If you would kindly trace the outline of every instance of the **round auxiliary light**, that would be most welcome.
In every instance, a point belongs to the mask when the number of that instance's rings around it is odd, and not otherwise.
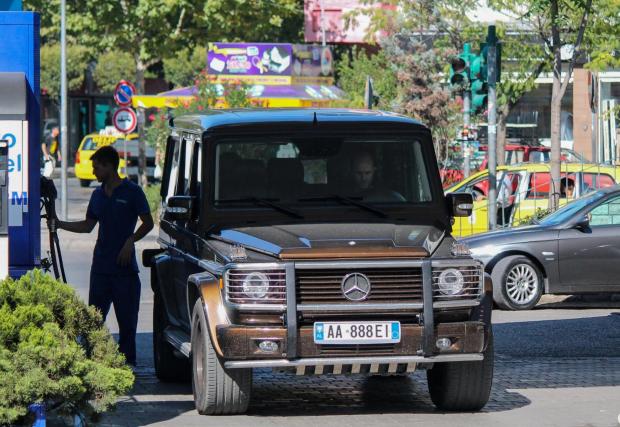
[[[277,351],[278,349],[278,345],[276,342],[267,340],[265,341],[261,341],[258,346],[261,351],[267,353],[273,353]]]
[[[264,298],[267,294],[269,290],[269,280],[266,274],[259,272],[252,272],[247,275],[243,281],[242,285],[243,291],[247,297],[255,299],[260,299]]]
[[[438,281],[438,286],[441,293],[445,295],[457,295],[463,291],[464,281],[463,274],[459,270],[452,268],[448,268],[450,269],[443,270],[439,276]]]

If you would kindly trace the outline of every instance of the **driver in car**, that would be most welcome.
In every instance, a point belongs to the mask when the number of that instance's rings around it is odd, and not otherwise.
[[[364,199],[370,201],[403,201],[407,200],[401,194],[396,191],[391,190],[379,185],[376,178],[376,166],[374,157],[369,151],[360,151],[354,154],[352,161],[353,189],[354,194],[358,196],[363,196]]]
[[[355,154],[353,158],[353,175],[356,193],[365,193],[371,191],[374,187],[374,180],[376,169],[373,156],[368,151],[362,151]]]

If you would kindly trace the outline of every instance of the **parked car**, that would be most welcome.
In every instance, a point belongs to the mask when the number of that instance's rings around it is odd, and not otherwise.
[[[546,210],[549,204],[550,184],[550,164],[523,164],[519,165],[497,167],[497,195],[500,202],[498,211],[494,213],[500,226],[516,226],[526,221],[540,210]],[[620,176],[620,168],[612,166],[595,164],[563,163],[561,167],[561,175],[565,183],[573,187],[572,193],[562,192],[562,187],[551,191],[559,193],[561,205],[597,189],[612,186],[619,182]],[[471,176],[467,179],[446,190],[447,193],[468,193],[474,195],[474,206],[471,217],[456,219],[453,229],[453,235],[461,237],[488,231],[488,193],[489,185],[488,170],[484,170]]]
[[[120,157],[126,161],[127,169],[123,169],[123,172],[133,181],[138,182],[139,178],[139,140],[136,138],[120,138],[114,141],[113,146],[119,153]],[[145,144],[146,166],[146,174],[149,182],[155,182],[155,150],[151,145]]]
[[[485,270],[492,275],[494,291],[493,296],[498,307],[510,310],[525,310],[533,308],[543,294],[566,294],[612,292],[620,292],[620,263],[617,258],[620,251],[620,186],[613,186],[596,191],[569,203],[555,212],[547,216],[534,225],[490,232],[463,239],[475,257],[485,263]]]
[[[524,163],[548,163],[550,160],[550,148],[545,146],[539,145],[511,144],[505,144],[505,155],[504,164],[509,166]],[[440,170],[441,175],[444,188],[447,188],[464,179],[463,169],[464,170],[462,154],[459,157],[454,159],[445,167]],[[473,153],[472,157],[470,157],[470,170],[475,172],[487,169],[488,165],[488,145],[480,145],[479,150]],[[590,163],[585,158],[573,150],[561,148],[561,161],[567,163]]]
[[[74,172],[77,179],[78,177],[81,187],[89,187],[91,182],[96,181],[95,175],[93,174],[92,165],[90,158],[99,147],[112,144],[119,139],[119,135],[103,135],[96,133],[92,133],[85,136],[81,142],[76,153],[75,159]],[[121,177],[125,178],[125,164],[122,156],[118,170]],[[126,136],[130,140],[137,138],[138,134],[130,134]]]
[[[154,292],[153,327],[155,373],[163,381],[179,381],[191,372],[195,405],[200,414],[244,413],[250,400],[253,368],[273,368],[291,370],[299,375],[342,374],[393,375],[426,368],[431,399],[441,410],[480,410],[488,400],[492,381],[493,341],[490,319],[492,299],[490,277],[484,276],[481,263],[472,259],[450,235],[451,218],[469,214],[472,198],[468,193],[443,196],[430,130],[410,118],[389,113],[348,110],[224,110],[174,118],[166,149],[161,191],[160,249],[144,250],[143,263],[151,268],[151,285]]]

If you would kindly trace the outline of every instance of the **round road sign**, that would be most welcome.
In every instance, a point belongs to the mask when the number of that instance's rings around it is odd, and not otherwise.
[[[114,95],[114,99],[117,104],[124,107],[131,105],[131,100],[133,96],[136,92],[135,86],[131,83],[122,79],[115,87]]]
[[[113,116],[113,123],[116,129],[124,133],[130,133],[134,131],[137,125],[137,118],[136,114],[133,109],[129,108],[121,108],[116,110]]]

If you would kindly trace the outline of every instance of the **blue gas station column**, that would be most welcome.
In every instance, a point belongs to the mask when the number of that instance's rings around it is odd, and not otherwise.
[[[0,131],[5,123],[10,126],[2,132],[1,138],[8,140],[16,146],[9,146],[9,272],[12,277],[19,277],[27,271],[40,265],[40,146],[40,60],[39,56],[40,38],[40,18],[37,12],[3,11],[0,15],[0,73],[23,73],[25,78],[26,116],[27,121],[22,121],[22,139],[11,130],[18,127],[19,117],[0,119]],[[13,5],[22,2],[2,0]],[[16,95],[19,89],[15,87]]]

